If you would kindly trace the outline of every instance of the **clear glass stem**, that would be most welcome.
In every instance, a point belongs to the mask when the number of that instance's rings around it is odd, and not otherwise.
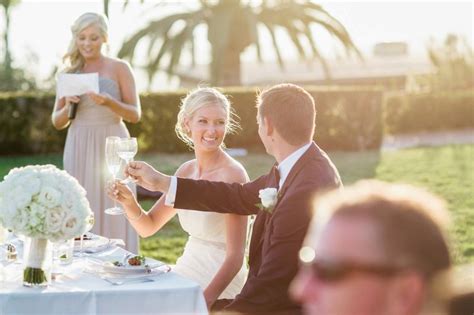
[[[83,243],[84,233],[81,233],[80,240],[80,250],[79,254],[80,262],[80,267],[81,271],[84,271],[85,269],[83,246]]]

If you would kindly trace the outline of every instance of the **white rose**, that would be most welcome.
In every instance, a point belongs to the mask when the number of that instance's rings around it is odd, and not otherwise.
[[[85,228],[85,219],[91,212],[89,204],[86,198],[86,192],[75,178],[51,165],[34,165],[12,169],[0,184],[0,223],[19,234],[23,234],[33,237],[39,237],[57,240],[71,238],[80,234]]]
[[[21,184],[21,186],[24,192],[31,196],[32,196],[38,193],[40,189],[41,185],[41,181],[36,174],[29,174],[26,176],[22,177]]]
[[[60,207],[56,207],[51,209],[46,213],[45,221],[46,225],[46,230],[51,233],[56,233],[61,230],[63,226],[64,220],[66,216],[66,212],[61,208]]]
[[[42,187],[39,193],[38,198],[38,202],[39,202],[49,208],[55,207],[56,206],[61,203],[61,194],[58,190],[54,188],[49,186],[44,186],[46,187]]]
[[[262,206],[266,208],[271,208],[275,206],[276,205],[278,192],[276,188],[267,188],[259,191],[259,197],[261,201]]]
[[[68,214],[64,220],[62,226],[61,230],[63,235],[64,235],[64,239],[69,239],[73,237],[79,236],[82,232],[83,226],[82,222],[74,215]]]
[[[11,195],[14,201],[16,209],[24,209],[31,201],[31,195],[23,190],[20,186],[18,186],[12,190]]]
[[[67,193],[63,193],[62,203],[61,206],[66,209],[70,209],[74,206],[75,202],[75,196],[76,198],[78,197],[69,192],[65,192]]]
[[[12,228],[14,223],[13,223],[15,215],[16,215],[17,211],[16,207],[14,203],[15,202],[8,202],[7,200],[3,200],[5,201],[1,204],[1,214],[3,223],[6,228]]]
[[[13,230],[19,232],[24,233],[28,230],[29,222],[29,214],[24,210],[17,211],[15,218],[14,216],[13,223]]]

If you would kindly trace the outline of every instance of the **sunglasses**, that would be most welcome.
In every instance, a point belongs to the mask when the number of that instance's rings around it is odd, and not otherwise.
[[[300,264],[304,269],[309,270],[312,274],[322,282],[333,283],[341,281],[345,279],[350,275],[354,273],[364,273],[384,277],[390,277],[402,271],[403,268],[397,266],[393,266],[371,263],[364,263],[345,261],[334,261],[321,259],[317,259],[314,253],[314,250],[308,247],[304,247],[300,252],[299,256]]]

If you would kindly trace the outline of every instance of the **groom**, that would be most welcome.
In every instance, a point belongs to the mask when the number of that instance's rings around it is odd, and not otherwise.
[[[342,186],[341,181],[337,170],[326,154],[312,141],[314,133],[316,111],[313,97],[301,87],[291,84],[280,84],[262,92],[258,97],[257,112],[258,132],[268,154],[272,155],[277,162],[270,173],[246,184],[231,184],[171,177],[160,173],[144,162],[130,162],[127,172],[138,180],[138,184],[150,190],[167,193],[167,203],[179,209],[188,209],[246,215],[257,214],[252,233],[249,257],[249,273],[248,278],[241,292],[232,300],[218,300],[211,310],[256,314],[301,314],[300,306],[291,301],[288,295],[288,287],[298,270],[298,251],[301,247],[311,216],[311,203],[316,194]],[[278,192],[273,199],[271,195],[261,200],[258,192],[267,188],[277,188]]]

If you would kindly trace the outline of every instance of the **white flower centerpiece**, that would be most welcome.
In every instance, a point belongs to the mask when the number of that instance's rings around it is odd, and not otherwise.
[[[74,177],[52,165],[36,165],[11,169],[0,184],[0,224],[16,233],[30,238],[30,244],[24,248],[24,261],[25,267],[23,275],[23,282],[25,286],[46,286],[50,280],[50,271],[46,266],[51,263],[50,254],[50,241],[67,240],[81,235],[85,232],[92,213],[86,196],[86,192]]]

